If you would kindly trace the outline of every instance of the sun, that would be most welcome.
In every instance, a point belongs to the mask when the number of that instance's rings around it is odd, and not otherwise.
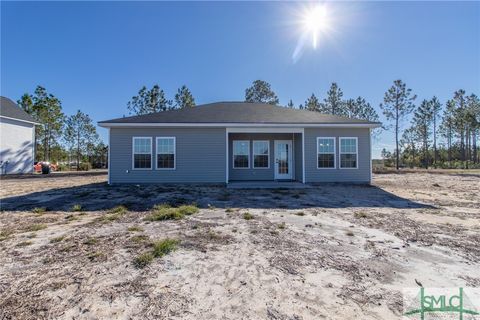
[[[326,33],[330,27],[329,17],[326,5],[316,5],[315,7],[306,9],[304,14],[303,23],[306,32],[310,33],[312,38],[312,44],[315,49],[317,46],[317,40],[320,33]]]

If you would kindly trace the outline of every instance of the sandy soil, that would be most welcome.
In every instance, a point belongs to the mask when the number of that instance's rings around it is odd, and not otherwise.
[[[297,190],[234,190],[211,186],[107,186],[103,175],[58,176],[1,180],[0,247],[0,319],[279,319],[399,319],[402,311],[402,288],[416,287],[418,282],[427,287],[480,286],[480,174],[375,174],[373,186],[349,186],[332,184]],[[200,207],[200,212],[184,219],[152,222],[145,220],[154,204],[168,203],[174,206],[194,202]],[[167,238],[179,239],[180,243],[176,250],[140,270],[132,262],[138,255],[149,250],[151,241]],[[128,206],[128,213],[114,218],[108,210],[118,205]],[[81,205],[83,211],[71,212],[73,205]],[[243,219],[247,211],[254,219]]]

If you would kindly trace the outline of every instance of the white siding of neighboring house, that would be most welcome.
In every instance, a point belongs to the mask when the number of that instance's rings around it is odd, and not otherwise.
[[[4,162],[8,161],[7,166],[2,168],[1,173],[11,174],[26,173],[33,173],[34,151],[34,125],[26,122],[8,119],[0,117],[0,161]]]

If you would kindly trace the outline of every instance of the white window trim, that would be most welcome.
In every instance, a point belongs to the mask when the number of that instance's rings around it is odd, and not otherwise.
[[[340,137],[339,140],[340,140],[339,143],[340,146],[339,151],[339,157],[338,162],[339,160],[339,168],[343,170],[354,169],[358,169],[359,165],[358,160],[358,155],[359,151],[358,146],[358,137]],[[356,144],[356,167],[350,167],[346,168],[342,167],[341,162],[341,154],[352,154],[349,152],[342,152],[341,149],[341,144],[342,140],[346,140],[348,139],[354,139]]]
[[[268,140],[253,140],[252,145],[252,155],[253,153],[252,160],[252,168],[255,169],[270,169],[270,141]],[[265,155],[263,154],[255,154],[255,143],[258,142],[267,143],[267,152],[268,160],[267,162],[268,166],[266,167],[256,167],[255,164],[255,156],[258,155]]]
[[[139,136],[135,136],[133,137],[132,138],[132,170],[152,170],[152,166],[153,156],[152,157],[153,150],[152,141],[152,137]],[[136,168],[134,167],[135,143],[135,139],[148,139],[150,142],[150,151],[151,163],[150,168]],[[149,154],[147,153],[138,153],[141,154]]]
[[[316,140],[317,147],[316,160],[317,169],[320,170],[328,170],[337,169],[336,162],[337,164],[336,147],[336,137],[317,137]],[[333,145],[334,149],[333,153],[334,157],[334,167],[319,167],[318,164],[318,155],[320,154],[319,151],[319,139],[332,139],[333,141]],[[327,153],[323,152],[322,154],[332,154],[331,152]]]
[[[158,170],[168,170],[166,171],[172,170],[176,170],[176,162],[177,158],[176,153],[176,137],[166,137],[162,136],[160,137],[156,137],[155,164],[155,169]],[[174,167],[172,168],[158,168],[158,154],[159,156],[158,147],[158,143],[159,139],[173,139],[173,143],[174,153],[173,152],[174,158]]]
[[[235,169],[250,169],[250,140],[232,140],[232,168]],[[247,156],[248,162],[248,166],[246,167],[235,167],[235,147],[234,149],[235,142],[244,142],[248,143],[248,152]]]

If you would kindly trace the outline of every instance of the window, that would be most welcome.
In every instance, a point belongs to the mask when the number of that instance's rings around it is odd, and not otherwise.
[[[176,144],[175,137],[156,137],[156,147],[157,165],[157,169],[175,169]]]
[[[133,137],[133,169],[152,169],[152,137]]]
[[[357,150],[358,146],[358,142],[356,137],[351,138],[349,137],[340,137],[340,168],[354,168],[354,169],[358,168],[358,152]]]
[[[317,169],[325,168],[329,168],[334,169],[335,167],[335,137],[317,137]]]
[[[250,146],[249,141],[233,141],[233,167],[236,168],[249,168],[249,164]]]
[[[269,168],[269,141],[253,141],[253,168]]]

